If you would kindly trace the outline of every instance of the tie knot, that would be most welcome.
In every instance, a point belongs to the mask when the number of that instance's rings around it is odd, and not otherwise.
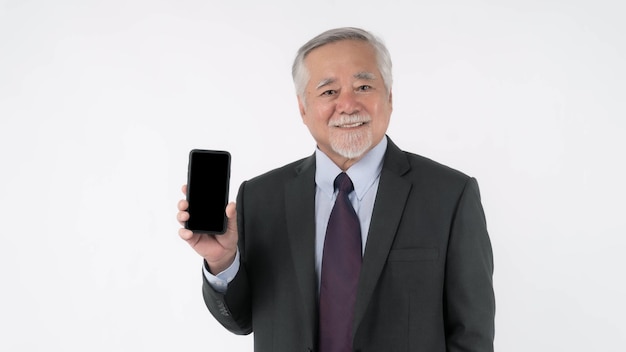
[[[339,192],[344,192],[349,193],[354,189],[353,184],[351,180],[348,175],[344,172],[341,172],[336,178],[334,182],[334,188],[339,190]]]

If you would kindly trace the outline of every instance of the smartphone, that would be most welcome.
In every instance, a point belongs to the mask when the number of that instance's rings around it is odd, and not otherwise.
[[[188,208],[189,218],[185,225],[186,228],[198,233],[223,234],[226,230],[227,220],[225,209],[228,202],[231,155],[225,151],[195,149],[190,151],[189,156],[187,188],[187,193],[186,197],[189,204]]]

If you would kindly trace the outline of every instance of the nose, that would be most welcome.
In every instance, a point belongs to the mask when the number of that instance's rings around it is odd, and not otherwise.
[[[350,90],[342,90],[337,98],[336,103],[336,107],[339,113],[349,115],[357,113],[360,111],[360,104],[357,95],[354,91]]]

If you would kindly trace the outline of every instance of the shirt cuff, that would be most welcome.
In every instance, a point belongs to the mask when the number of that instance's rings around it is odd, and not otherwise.
[[[238,249],[235,258],[233,262],[228,268],[221,272],[216,275],[211,274],[207,266],[206,261],[204,261],[203,269],[204,275],[208,282],[211,287],[222,294],[226,293],[227,288],[228,284],[232,281],[238,272],[240,265],[240,255]]]

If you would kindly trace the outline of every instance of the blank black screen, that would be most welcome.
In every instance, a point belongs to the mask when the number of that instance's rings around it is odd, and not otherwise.
[[[187,228],[196,232],[217,233],[224,233],[226,223],[225,210],[228,200],[228,191],[230,168],[230,153],[219,151],[193,150],[190,153],[188,177],[187,199],[189,203],[188,211],[190,216],[187,222]]]

